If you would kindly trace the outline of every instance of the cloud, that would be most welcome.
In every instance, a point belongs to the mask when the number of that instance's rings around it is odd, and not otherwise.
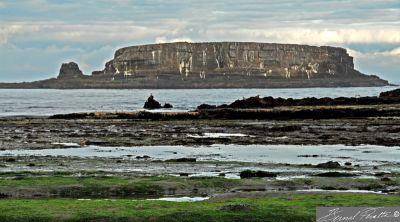
[[[355,50],[351,49],[347,49],[348,53],[354,57],[355,67],[361,71],[365,73],[374,74],[381,76],[383,78],[395,83],[400,83],[399,75],[400,59],[400,47],[397,47],[390,50],[385,51],[371,52],[362,52]]]
[[[152,40],[156,42],[185,41],[200,40],[214,41],[218,40],[275,42],[319,45],[334,44],[338,45],[359,43],[360,44],[370,44],[374,43],[389,44],[400,44],[400,28],[391,27],[371,28],[367,29],[343,28],[338,29],[302,28],[292,27],[268,29],[253,28],[249,27],[243,28],[219,27],[211,27],[207,29],[198,29],[189,24],[173,20],[167,20],[153,26],[143,26],[130,22],[102,22],[86,24],[71,24],[60,22],[13,22],[0,25],[0,44],[5,44],[11,37],[22,41],[29,35],[29,41],[35,40],[40,41],[49,40],[47,41],[75,42],[82,43],[95,41],[99,43],[110,42],[131,42],[147,40]]]
[[[13,24],[0,24],[0,45],[5,44],[7,43],[9,39],[15,35],[19,34],[23,35],[24,34],[31,34],[36,32],[39,31],[39,27],[37,26],[28,26],[21,24],[15,23],[11,23]]]
[[[400,47],[398,47],[387,51],[369,52],[362,52],[350,49],[347,49],[348,53],[352,56],[356,58],[361,58],[361,59],[365,58],[380,57],[398,57],[398,62],[400,65]]]
[[[385,29],[316,29],[301,29],[293,27],[294,28],[270,29],[251,29],[247,28],[243,29],[226,30],[222,29],[218,30],[208,30],[202,35],[208,38],[227,39],[246,41],[262,41],[286,43],[309,44],[323,45],[328,44],[351,44],[358,43],[362,44],[381,43],[383,44],[388,43],[393,43],[400,44],[400,29],[391,28]]]
[[[11,39],[18,41],[22,41],[26,40],[33,41],[51,41],[84,43],[89,42],[95,42],[99,43],[110,42],[129,42],[141,41],[147,39],[154,39],[159,36],[166,36],[169,38],[180,38],[184,25],[177,23],[173,28],[169,27],[174,23],[170,21],[171,25],[166,25],[160,22],[159,26],[142,26],[129,22],[104,22],[85,24],[71,24],[60,22],[13,22],[2,24],[0,24],[0,44],[5,44]]]
[[[166,37],[156,37],[155,39],[155,43],[162,43],[179,42],[193,42],[191,38],[186,37],[178,38],[169,39]]]

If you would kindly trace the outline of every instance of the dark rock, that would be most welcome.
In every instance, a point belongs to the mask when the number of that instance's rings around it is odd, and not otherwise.
[[[170,104],[168,103],[165,103],[163,107],[164,108],[169,109],[174,107]]]
[[[234,101],[234,102],[228,105],[224,104],[219,106],[211,105],[207,104],[203,104],[197,107],[198,110],[216,109],[216,108],[220,109],[231,108],[231,109],[268,108],[283,106],[327,106],[350,105],[370,105],[389,104],[398,103],[400,100],[400,89],[395,90],[381,93],[379,97],[339,97],[334,99],[325,97],[323,98],[307,97],[309,98],[296,99],[288,98],[288,99],[268,97],[260,98],[262,97],[257,96]],[[296,131],[298,126],[293,126]]]
[[[8,195],[3,193],[0,193],[0,199],[4,199],[8,197]]]
[[[162,108],[161,104],[157,101],[154,99],[153,95],[150,95],[146,102],[145,101],[144,108],[147,109],[158,109]]]
[[[277,173],[268,172],[264,171],[259,171],[245,170],[240,173],[240,177],[243,178],[261,177],[277,177]]]
[[[266,102],[258,96],[254,97],[251,97],[247,99],[239,100],[237,100],[228,106],[231,108],[263,108],[267,106],[269,104]]]
[[[168,162],[196,162],[196,158],[177,158],[179,159],[175,159],[165,160]]]
[[[385,178],[381,178],[381,181],[386,182],[390,182],[393,180],[387,177],[383,177]]]
[[[313,157],[311,158],[316,158],[320,156],[318,155],[299,155],[296,157],[301,157],[310,158]]]
[[[152,158],[150,156],[146,155],[142,156],[136,156],[136,159],[147,159]]]
[[[16,162],[16,159],[14,158],[10,158],[6,159],[6,162]]]
[[[378,177],[382,177],[390,175],[390,173],[382,172],[379,172],[375,173],[375,176]]]
[[[214,109],[218,106],[214,105],[202,104],[196,108],[199,110],[210,109]]]
[[[183,177],[188,177],[189,175],[189,173],[180,173],[179,175]]]
[[[62,64],[62,65],[59,72],[58,79],[70,79],[83,77],[83,73],[82,72],[79,68],[78,64],[77,64],[73,62],[69,62],[71,63],[66,63]]]
[[[252,210],[252,207],[250,205],[246,204],[228,204],[230,205],[225,205],[221,207],[221,211],[229,211],[233,212],[242,211],[248,211]]]
[[[36,165],[34,163],[30,163],[26,166],[33,167]]]
[[[347,166],[351,166],[353,164],[350,162],[346,162],[345,165]]]
[[[324,177],[350,177],[357,176],[357,175],[349,173],[335,172],[324,172],[326,173],[321,173],[313,175],[313,176]]]
[[[219,173],[218,176],[225,177],[227,175],[224,173]]]
[[[399,89],[391,90],[393,91],[388,91],[380,93],[379,98],[393,98],[400,99],[400,87]]]
[[[329,161],[329,162],[317,164],[316,167],[321,168],[330,169],[335,168],[339,168],[341,167],[339,163],[335,161]]]

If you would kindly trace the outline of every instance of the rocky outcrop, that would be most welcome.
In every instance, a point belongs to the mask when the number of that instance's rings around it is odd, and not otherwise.
[[[106,63],[105,69],[101,72],[96,72],[96,74],[123,76],[127,77],[145,75],[158,77],[164,74],[177,74],[184,78],[187,77],[196,77],[199,79],[204,79],[211,78],[215,75],[231,76],[233,75],[248,76],[257,76],[267,78],[280,78],[287,79],[298,78],[309,79],[325,77],[344,77],[348,78],[361,76],[362,74],[354,69],[353,58],[349,55],[345,49],[326,46],[319,47],[314,46],[287,44],[257,43],[233,42],[195,43],[180,42],[174,43],[158,44],[128,47],[117,50],[115,53],[114,59]]]
[[[324,98],[309,97],[298,99],[289,98],[285,99],[285,98],[262,97],[256,96],[237,100],[230,104],[223,104],[218,106],[214,105],[206,104],[202,104],[196,108],[199,110],[222,109],[230,108],[231,109],[252,109],[269,108],[287,106],[287,107],[292,106],[344,106],[367,105],[396,104],[400,102],[400,89],[390,91],[382,92],[379,97],[375,96],[357,97],[340,97],[336,98],[322,97]]]
[[[5,84],[0,84],[0,88],[107,88],[118,89],[141,88],[162,88],[167,89],[190,88],[266,88],[333,87],[347,87],[384,86],[390,84],[376,76],[362,74],[354,68],[353,58],[342,48],[326,46],[315,46],[288,44],[242,42],[224,42],[196,43],[178,42],[174,43],[156,44],[126,47],[116,51],[113,59],[107,62],[104,69],[100,71],[94,71],[91,76],[83,75],[77,64],[72,62],[67,64],[63,64],[57,79],[51,79],[29,83]]]
[[[329,162],[317,164],[316,167],[321,168],[329,169],[334,168],[340,168],[341,166],[338,162],[334,161],[327,161]]]
[[[79,78],[83,77],[83,73],[82,72],[79,68],[78,64],[77,64],[73,62],[69,62],[71,63],[63,63],[60,69],[57,79],[68,79]]]
[[[393,91],[388,91],[380,93],[380,96],[378,96],[382,99],[384,99],[399,100],[400,102],[400,87],[399,89],[391,90]]]
[[[148,109],[158,109],[162,108],[161,104],[156,100],[155,100],[153,95],[150,95],[146,102],[145,103],[143,108]]]

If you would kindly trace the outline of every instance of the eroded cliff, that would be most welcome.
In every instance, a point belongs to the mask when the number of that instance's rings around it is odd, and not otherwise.
[[[325,46],[321,47],[301,45],[286,44],[252,43],[235,42],[195,43],[180,42],[174,43],[158,44],[128,47],[117,50],[115,53],[114,59],[107,63],[105,69],[101,72],[96,72],[93,74],[104,75],[116,75],[128,77],[142,75],[153,75],[158,76],[164,74],[177,74],[183,77],[197,77],[200,79],[205,79],[212,75],[235,75],[250,76],[275,77],[288,79],[293,78],[303,78],[308,79],[326,77],[344,77],[351,78],[362,74],[354,69],[353,58],[347,53],[345,49]]]

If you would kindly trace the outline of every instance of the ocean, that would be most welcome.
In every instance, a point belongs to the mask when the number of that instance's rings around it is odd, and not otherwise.
[[[285,98],[322,97],[339,97],[376,96],[381,92],[391,90],[398,87],[388,86],[384,87],[363,87],[341,88],[307,88],[263,89],[141,89],[121,90],[99,89],[66,90],[46,89],[0,89],[0,117],[13,116],[47,116],[55,114],[78,112],[109,111],[138,111],[143,110],[144,103],[151,94],[162,104],[169,103],[173,105],[174,109],[164,110],[155,110],[156,112],[165,111],[190,111],[196,109],[197,106],[204,103],[219,105],[224,103],[228,104],[238,99],[246,98],[258,95],[262,97],[268,96]]]

